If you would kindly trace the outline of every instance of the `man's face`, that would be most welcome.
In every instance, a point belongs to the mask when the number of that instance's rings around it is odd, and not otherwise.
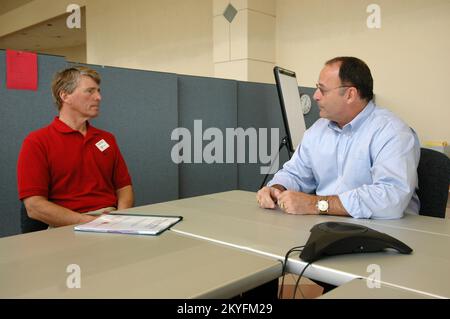
[[[65,107],[70,108],[72,112],[82,117],[87,118],[95,118],[99,113],[100,104],[101,98],[99,85],[89,76],[81,76],[77,87],[71,94],[67,94],[63,99]]]
[[[340,80],[339,75],[339,71],[340,63],[333,63],[335,64],[325,66],[320,73],[319,78],[318,87],[313,96],[319,107],[320,113],[320,117],[339,123],[345,118],[346,113],[345,92],[348,87],[340,87],[343,85]]]

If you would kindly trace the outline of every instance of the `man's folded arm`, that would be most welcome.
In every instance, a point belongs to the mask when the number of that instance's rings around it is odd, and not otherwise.
[[[46,198],[42,196],[31,196],[24,199],[23,202],[27,211],[29,217],[33,219],[41,221],[49,225],[54,227],[70,225],[89,222],[97,217],[81,214],[51,202]]]

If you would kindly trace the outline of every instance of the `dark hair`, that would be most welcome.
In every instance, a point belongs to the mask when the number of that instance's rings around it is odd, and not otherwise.
[[[353,57],[336,57],[326,62],[325,65],[330,65],[336,63],[341,63],[339,71],[339,77],[343,85],[349,85],[354,86],[358,90],[360,98],[369,101],[373,99],[373,80],[370,69],[365,62],[357,58]]]

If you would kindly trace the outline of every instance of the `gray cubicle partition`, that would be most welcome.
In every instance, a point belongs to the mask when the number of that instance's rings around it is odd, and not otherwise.
[[[283,123],[276,86],[271,84],[267,84],[248,82],[238,82],[238,126],[245,129],[254,128],[260,133],[261,129],[267,129],[267,150],[270,150],[270,143],[274,142],[277,146],[286,134]],[[259,153],[258,155],[258,163],[250,163],[247,160],[246,163],[238,164],[239,180],[238,189],[252,191],[257,191],[264,178],[265,174],[261,174],[260,166],[269,166],[271,164],[261,163]],[[279,159],[279,164],[284,163],[288,158],[286,149],[282,149]],[[272,141],[275,137],[270,134],[271,128],[278,128],[278,140]],[[258,134],[258,145],[260,141],[260,134]]]
[[[194,153],[199,151],[194,149],[195,140],[201,143],[200,151],[204,150],[209,143],[219,137],[211,136],[211,140],[203,140],[203,133],[209,129],[218,129],[225,134],[226,128],[236,128],[237,118],[237,81],[191,76],[178,76],[179,90],[178,94],[179,104],[179,126],[188,129],[191,133],[191,163],[181,163],[179,172],[180,176],[179,182],[180,198],[189,197],[237,189],[237,167],[235,163],[218,162],[207,164],[203,156],[199,158],[201,163],[195,163]],[[193,129],[196,120],[197,132]],[[222,147],[225,148],[225,140]]]
[[[19,233],[19,226],[20,218],[19,211],[20,207],[17,195],[16,165],[17,157],[23,140],[29,132],[37,129],[46,125],[50,122],[57,113],[52,101],[50,87],[50,83],[53,73],[67,65],[65,59],[61,57],[42,55],[38,56],[38,91],[12,90],[6,90],[5,51],[0,50],[0,143],[1,147],[0,162],[0,205],[1,209],[0,216],[0,236],[6,236]]]
[[[102,103],[100,116],[92,121],[93,125],[113,133],[116,137],[131,174],[136,196],[136,205],[147,204],[235,189],[256,191],[264,176],[258,171],[263,163],[236,163],[236,151],[233,163],[226,163],[226,129],[240,128],[244,129],[279,128],[281,139],[285,134],[275,85],[146,71],[89,65],[102,74]],[[16,169],[17,157],[23,140],[28,133],[50,123],[57,113],[51,98],[50,85],[53,73],[69,65],[62,57],[39,54],[38,59],[39,86],[37,91],[7,90],[5,75],[5,51],[0,50],[0,143],[2,150],[0,157],[0,188],[2,196],[0,200],[0,237],[20,234],[20,203],[17,196]],[[205,131],[211,128],[223,132],[223,162],[208,164],[202,156],[200,163],[195,163],[194,152],[195,139],[201,143],[201,151],[213,140],[202,139]],[[171,156],[172,150],[179,141],[171,140],[172,131],[182,127],[187,128],[191,134],[191,163],[175,164]],[[305,119],[308,128],[318,117],[317,107],[313,101],[313,109]],[[195,120],[201,120],[201,134],[195,137],[194,126]],[[281,154],[280,167],[288,158],[284,149]],[[301,88],[302,93],[312,93],[313,89]]]

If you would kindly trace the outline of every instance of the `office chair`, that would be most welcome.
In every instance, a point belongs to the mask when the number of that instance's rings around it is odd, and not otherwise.
[[[421,148],[421,154],[418,169],[418,188],[417,192],[420,202],[420,215],[445,218],[447,200],[449,195],[450,171],[450,159],[444,154],[434,150],[425,148]]]
[[[48,228],[48,225],[40,221],[32,219],[28,216],[26,208],[23,202],[21,202],[21,207],[20,211],[21,217],[21,230],[22,234],[37,231],[44,230]]]

